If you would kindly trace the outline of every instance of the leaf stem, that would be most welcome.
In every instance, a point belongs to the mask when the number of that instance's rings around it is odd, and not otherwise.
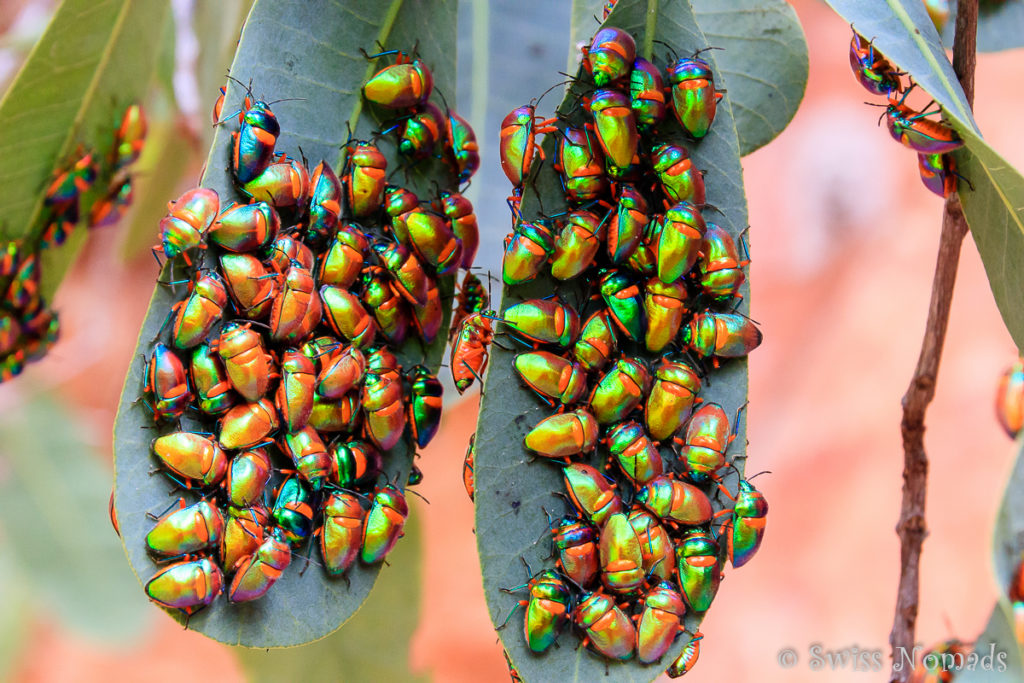
[[[904,449],[903,494],[900,517],[896,529],[901,545],[900,577],[894,621],[889,640],[892,650],[891,683],[902,683],[909,679],[913,667],[907,667],[904,653],[913,653],[919,597],[920,561],[923,541],[927,533],[925,514],[928,460],[924,447],[925,413],[934,396],[937,375],[946,334],[961,245],[968,229],[958,196],[954,194],[946,199],[936,266],[925,333],[916,369],[902,402],[903,414],[901,429]],[[969,103],[973,109],[978,0],[960,0],[957,11],[953,66]]]

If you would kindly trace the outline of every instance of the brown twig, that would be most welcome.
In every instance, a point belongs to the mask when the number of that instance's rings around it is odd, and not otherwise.
[[[912,669],[907,663],[913,652],[919,595],[919,573],[922,545],[927,532],[925,513],[928,460],[924,447],[925,413],[934,396],[936,379],[945,338],[962,241],[968,229],[958,196],[954,193],[945,202],[939,249],[925,333],[915,373],[903,398],[902,436],[904,449],[903,496],[900,517],[896,530],[901,542],[901,569],[894,623],[890,635],[893,665],[890,681],[902,683],[908,680]],[[953,65],[969,103],[973,108],[978,0],[961,0],[958,4]]]

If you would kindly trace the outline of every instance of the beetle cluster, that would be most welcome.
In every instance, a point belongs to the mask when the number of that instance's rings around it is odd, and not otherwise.
[[[943,122],[926,118],[941,111],[927,111],[928,107],[919,112],[905,103],[915,86],[911,80],[907,85],[903,80],[905,74],[899,71],[874,47],[873,43],[854,31],[850,47],[850,65],[857,79],[870,93],[888,98],[884,114],[889,132],[894,139],[917,153],[919,174],[925,187],[939,196],[946,197],[956,191],[959,176],[951,152],[961,147],[963,143],[955,131]]]
[[[760,546],[767,510],[765,498],[742,478],[735,496],[722,485],[729,446],[738,431],[721,406],[697,397],[714,370],[731,358],[744,357],[761,342],[761,332],[737,311],[745,264],[733,234],[706,220],[704,176],[692,165],[688,145],[698,144],[711,128],[719,98],[709,64],[698,56],[670,59],[665,70],[637,55],[634,37],[619,28],[604,27],[584,50],[583,69],[575,84],[576,104],[561,110],[557,118],[539,121],[533,103],[515,110],[501,123],[501,165],[512,184],[513,231],[505,240],[503,278],[513,295],[518,285],[551,276],[557,290],[575,286],[584,304],[574,306],[561,296],[507,302],[502,314],[480,314],[476,339],[490,340],[492,319],[513,339],[534,349],[514,356],[514,367],[522,382],[556,413],[540,421],[524,436],[525,449],[549,462],[563,461],[564,496],[570,503],[571,513],[549,522],[558,567],[530,573],[527,590],[524,636],[531,651],[545,652],[568,622],[577,625],[585,643],[605,658],[658,663],[684,629],[683,615],[705,613],[715,595],[726,557],[737,567],[747,562]],[[535,161],[538,133],[556,135],[558,173],[568,210],[528,221],[522,213],[523,188]],[[702,635],[688,633],[690,641],[668,671],[674,677],[693,667]],[[480,372],[460,352],[456,344],[451,365],[457,382]],[[466,484],[471,489],[472,465],[466,462]],[[472,318],[463,323],[460,339],[467,337]]]
[[[402,485],[387,478],[386,455],[408,434],[413,448],[425,446],[437,432],[442,410],[442,385],[423,364],[403,369],[396,354],[406,340],[429,346],[440,334],[445,317],[441,278],[471,267],[478,244],[476,219],[468,199],[449,189],[428,204],[409,189],[387,184],[387,159],[374,141],[348,141],[340,175],[324,160],[310,174],[303,162],[276,152],[279,124],[269,104],[250,95],[238,115],[231,160],[234,183],[250,203],[222,206],[217,191],[196,187],[172,203],[160,226],[162,253],[175,264],[184,260],[189,293],[172,308],[165,323],[167,343],[156,343],[145,373],[143,399],[159,425],[178,424],[152,442],[152,450],[166,474],[181,488],[201,490],[201,500],[159,517],[145,543],[155,562],[174,561],[146,582],[145,591],[152,601],[189,615],[210,604],[223,591],[231,604],[258,599],[267,593],[303,545],[318,545],[326,573],[341,577],[358,559],[367,564],[382,562],[399,538],[409,512]],[[363,91],[367,101],[400,113],[399,130],[399,152],[410,165],[430,156],[443,160],[448,178],[467,181],[479,164],[473,129],[453,112],[443,114],[429,101],[432,79],[427,65],[403,57],[368,80]],[[223,92],[214,109],[215,124],[232,122],[235,113],[222,118]],[[184,415],[197,425],[188,430],[180,425]],[[407,483],[415,484],[421,476],[415,467]]]
[[[38,242],[38,249],[32,250],[23,240],[3,243],[0,261],[0,383],[12,379],[23,371],[25,363],[42,359],[59,337],[59,321],[55,312],[48,307],[40,292],[41,264],[40,250],[61,245],[79,221],[83,206],[83,195],[92,188],[98,177],[111,178],[111,190],[93,203],[89,215],[89,228],[113,224],[132,200],[130,168],[137,160],[145,143],[146,123],[141,105],[133,104],[126,109],[115,129],[110,151],[98,162],[91,153],[78,149],[70,162],[50,180],[44,192],[45,224]]]

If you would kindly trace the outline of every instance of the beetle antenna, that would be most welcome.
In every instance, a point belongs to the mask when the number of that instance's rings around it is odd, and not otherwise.
[[[429,505],[430,501],[418,492],[412,489],[407,487],[404,491],[404,493],[410,493],[420,498]]]

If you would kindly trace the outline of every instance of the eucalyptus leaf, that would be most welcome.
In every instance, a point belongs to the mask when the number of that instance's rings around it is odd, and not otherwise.
[[[877,49],[899,69],[904,71],[942,107],[944,116],[964,141],[965,147],[953,153],[956,165],[967,181],[960,181],[958,190],[966,219],[982,259],[994,297],[1004,322],[1018,347],[1024,348],[1024,308],[1019,306],[1019,294],[1024,286],[1024,177],[983,139],[971,113],[962,89],[943,50],[937,34],[921,3],[916,0],[829,0],[829,4],[860,33],[873,41]],[[915,154],[908,149],[907,172],[912,173],[916,166]]]
[[[40,394],[5,412],[0,420],[0,498],[0,533],[11,553],[28,595],[38,599],[67,626],[94,640],[110,644],[123,644],[144,635],[151,613],[142,594],[138,592],[119,552],[119,544],[108,517],[109,474],[103,464],[105,456],[89,445],[88,430],[54,398]]]
[[[1024,0],[982,0],[979,4],[977,46],[979,52],[995,52],[1024,47],[1024,34],[1020,31],[1024,23]],[[950,16],[942,32],[943,43],[947,46],[952,46],[954,38],[957,2],[950,0]]]
[[[236,655],[250,683],[275,683],[292,680],[308,683],[357,683],[381,681],[424,682],[428,677],[413,675],[409,668],[410,643],[418,623],[421,587],[422,547],[421,525],[414,514],[405,528],[405,536],[388,558],[389,565],[383,568],[376,586],[360,610],[345,626],[322,640],[299,647],[268,651],[239,648]]]
[[[698,25],[708,40],[708,45],[722,49],[714,54],[720,70],[715,72],[717,86],[728,90],[740,143],[741,155],[746,155],[767,144],[780,134],[793,118],[802,100],[806,88],[809,66],[806,40],[794,8],[784,0],[734,0],[726,4],[716,0],[691,0]]]
[[[6,161],[0,175],[0,198],[4,207],[4,237],[38,238],[44,228],[44,192],[55,171],[72,158],[79,144],[103,156],[109,151],[123,108],[147,95],[161,46],[164,27],[171,17],[167,0],[141,2],[130,0],[65,0],[56,11],[49,25],[0,103],[0,153]],[[43,264],[43,288],[46,296],[54,292],[83,238],[73,239],[58,255],[46,255]],[[89,197],[99,197],[110,178],[101,176]]]
[[[1005,600],[1000,599],[996,602],[989,620],[984,631],[975,641],[973,651],[965,661],[963,668],[959,668],[954,672],[957,683],[988,683],[1015,682],[1024,680],[1024,664],[1015,632],[1013,616]]]
[[[503,591],[522,585],[528,578],[521,559],[528,562],[533,572],[553,567],[545,508],[557,517],[565,505],[553,494],[564,491],[560,466],[531,456],[523,447],[523,437],[537,422],[551,414],[521,382],[512,367],[513,352],[492,344],[477,427],[475,466],[476,529],[488,610],[502,640],[524,681],[595,681],[599,680],[648,681],[655,679],[682,649],[685,640],[679,639],[659,664],[645,666],[637,662],[611,662],[578,645],[577,635],[563,634],[558,644],[537,656],[524,643],[522,612],[511,615],[524,591],[511,595]],[[712,218],[735,237],[748,225],[738,142],[729,97],[725,95],[709,134],[697,144],[687,145],[696,166],[706,170],[707,200],[721,212]],[[638,55],[650,55],[657,40],[666,42],[680,54],[691,54],[709,43],[697,26],[689,4],[683,1],[620,0],[606,22],[625,29],[636,37]],[[701,394],[704,399],[720,403],[730,416],[747,401],[747,367],[745,359],[728,361],[711,375],[711,383]],[[523,216],[559,214],[565,204],[559,179],[547,162],[534,171],[523,192]],[[591,294],[590,283],[566,285],[543,276],[532,282],[503,290],[503,309],[521,300],[557,292],[568,302],[578,306]],[[741,417],[731,457],[742,472],[746,439],[745,417]],[[558,114],[569,117],[580,92],[578,83],[563,100]],[[550,135],[543,144],[547,159],[554,159],[554,138]],[[697,615],[689,614],[685,622],[692,632],[700,622]],[[748,311],[749,290],[745,284],[740,312]],[[715,53],[704,53],[716,74]],[[600,467],[600,458],[590,457],[587,462]],[[727,479],[734,489],[735,473]]]
[[[276,150],[298,157],[301,151],[312,165],[325,158],[338,170],[350,123],[354,137],[368,139],[388,121],[377,119],[362,101],[361,85],[384,64],[367,61],[358,50],[375,51],[377,41],[387,49],[410,50],[417,45],[417,55],[431,67],[438,92],[454,93],[456,0],[422,0],[418,2],[353,0],[341,4],[327,0],[297,3],[257,0],[248,16],[230,72],[232,76],[247,85],[251,78],[253,94],[268,101],[284,99],[273,107],[281,127]],[[295,646],[324,637],[349,619],[364,601],[378,575],[379,566],[355,566],[347,575],[351,582],[329,579],[314,566],[300,575],[298,567],[289,569],[262,600],[228,606],[223,597],[188,620],[186,626],[224,643],[259,648]],[[168,478],[148,474],[157,462],[150,454],[150,443],[156,435],[148,409],[136,401],[143,387],[143,365],[139,358],[151,349],[169,310],[182,293],[157,284],[140,334],[136,356],[127,374],[115,428],[116,499],[126,552],[141,584],[158,570],[144,550],[143,539],[151,526],[144,513],[161,511],[167,504],[173,486]],[[218,191],[222,206],[239,199],[230,174],[231,121],[218,127],[201,185]],[[435,190],[434,181],[450,187],[452,174],[436,162],[419,164],[400,179],[424,198]],[[414,340],[397,353],[404,367],[422,361],[437,369],[445,343],[444,334],[427,349]],[[385,455],[387,475],[404,483],[413,452],[403,443]],[[240,106],[245,90],[233,81],[229,84],[223,112],[226,118]],[[393,169],[400,167],[392,135],[377,141]],[[451,300],[452,278],[441,279],[442,300]],[[195,422],[184,420],[184,429],[196,428]],[[171,276],[167,265],[161,279]]]
[[[23,646],[29,631],[27,627],[32,617],[29,599],[31,588],[16,563],[9,543],[0,543],[0,583],[5,586],[5,602],[4,609],[0,611],[0,678],[7,680],[12,679],[12,670],[18,662],[19,657],[24,651]]]

